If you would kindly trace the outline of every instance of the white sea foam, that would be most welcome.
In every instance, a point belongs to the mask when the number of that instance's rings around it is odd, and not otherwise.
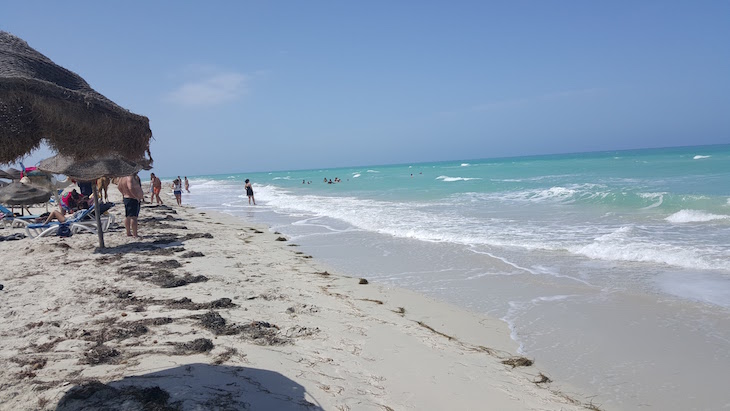
[[[550,202],[571,203],[579,199],[587,200],[600,199],[604,199],[610,195],[610,192],[601,190],[604,186],[593,184],[577,184],[565,187],[561,186],[555,186],[545,189],[533,189],[520,191],[492,194],[494,193],[488,193],[492,200],[505,201],[532,202]]]
[[[371,173],[380,173],[380,171],[374,170],[369,170],[371,169],[367,170],[366,172]]]
[[[666,221],[673,223],[677,223],[706,222],[715,220],[719,220],[730,219],[730,215],[724,215],[708,213],[703,211],[697,210],[685,209],[675,213],[665,218]]]
[[[641,209],[645,210],[655,208],[661,206],[664,200],[665,191],[658,193],[638,193],[638,196],[642,198],[656,201],[652,204]]]
[[[440,176],[435,179],[439,180],[443,180],[445,182],[466,181],[477,180],[481,180],[481,178],[456,177]]]
[[[489,257],[497,259],[521,272],[526,272],[533,275],[547,275],[559,278],[565,278],[583,283],[583,284],[590,285],[589,283],[584,280],[570,276],[561,274],[552,269],[539,265],[535,265],[530,268],[521,266],[503,257],[493,254],[493,253],[471,249],[474,253],[488,255]],[[512,272],[514,273],[500,273],[504,275],[513,275],[518,273]]]
[[[706,155],[695,155],[693,158],[694,160],[710,158],[712,156]]]
[[[359,173],[357,173],[353,175],[353,178],[357,178],[361,176],[361,174]]]
[[[642,237],[637,233],[637,229],[632,226],[623,226],[610,233],[598,237],[588,244],[568,247],[568,251],[594,259],[609,261],[623,261],[656,263],[695,269],[727,269],[726,262],[711,257],[705,256],[698,249],[663,243],[656,243]]]
[[[577,190],[569,188],[556,186],[545,190],[541,190],[533,194],[532,198],[530,199],[539,201],[543,200],[558,199],[563,200],[572,198]]]
[[[463,163],[462,162],[461,167],[467,167],[471,165],[468,163]]]

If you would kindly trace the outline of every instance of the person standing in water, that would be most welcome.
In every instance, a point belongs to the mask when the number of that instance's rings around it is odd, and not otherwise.
[[[252,185],[249,179],[245,179],[245,186],[246,194],[248,198],[249,206],[253,200],[253,205],[256,205],[253,192]]]
[[[188,192],[186,193],[190,193],[189,186],[189,182],[187,176],[185,176],[184,178],[184,182],[185,190]]]

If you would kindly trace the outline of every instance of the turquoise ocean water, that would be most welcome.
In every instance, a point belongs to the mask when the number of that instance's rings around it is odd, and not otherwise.
[[[346,273],[422,292],[474,311],[501,318],[508,324],[521,353],[531,357],[556,380],[565,382],[607,409],[730,409],[730,398],[722,378],[730,363],[730,145],[722,145],[360,167],[199,176],[189,176],[192,190],[182,200],[202,208],[226,212],[252,222],[266,224],[287,236],[305,251]],[[252,181],[258,206],[249,206],[242,186],[246,177]],[[337,178],[342,182],[329,184],[323,181]],[[708,375],[703,380],[689,375]]]

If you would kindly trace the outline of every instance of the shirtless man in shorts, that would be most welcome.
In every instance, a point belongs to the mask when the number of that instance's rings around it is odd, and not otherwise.
[[[123,196],[123,200],[125,208],[125,222],[124,222],[127,235],[128,236],[138,237],[137,232],[138,223],[137,221],[140,209],[140,204],[144,197],[144,193],[140,184],[136,176],[128,176],[120,178],[118,182],[118,189]]]
[[[161,180],[153,173],[151,173],[152,185],[153,190],[151,202],[155,200],[156,197],[157,201],[157,204],[160,205],[164,204],[159,195],[162,187]]]

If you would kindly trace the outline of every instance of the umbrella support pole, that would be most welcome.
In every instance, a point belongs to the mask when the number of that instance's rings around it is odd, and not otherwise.
[[[96,182],[94,182],[93,187],[94,201],[95,213],[97,228],[99,243],[99,248],[104,249],[105,247],[104,243],[100,209],[99,207],[98,190]]]

